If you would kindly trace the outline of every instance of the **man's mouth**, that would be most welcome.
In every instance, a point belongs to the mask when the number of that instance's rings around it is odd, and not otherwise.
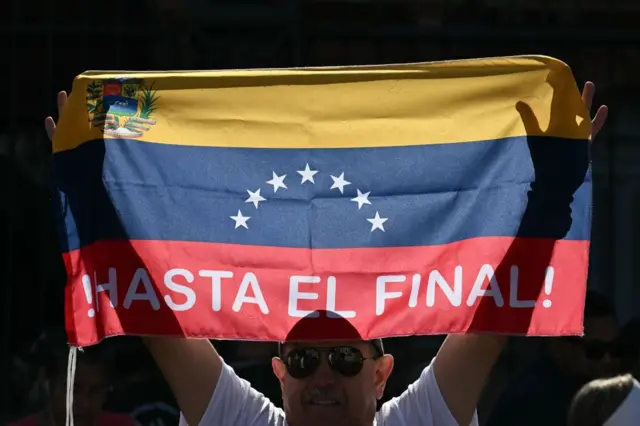
[[[321,406],[336,406],[340,404],[337,400],[327,399],[314,399],[309,402],[310,405]]]

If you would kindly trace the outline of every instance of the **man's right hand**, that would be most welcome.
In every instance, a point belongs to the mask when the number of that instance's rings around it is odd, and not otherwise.
[[[147,336],[143,339],[168,383],[188,424],[194,426],[199,424],[208,406],[222,371],[222,360],[211,343],[207,340],[200,340],[169,337]],[[50,116],[45,119],[44,127],[51,142],[57,128],[55,119]],[[57,97],[58,116],[59,118],[67,103],[68,97],[66,91],[60,91]]]

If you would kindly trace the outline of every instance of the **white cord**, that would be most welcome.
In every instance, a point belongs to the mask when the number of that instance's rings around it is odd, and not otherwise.
[[[66,417],[65,426],[74,426],[73,404],[74,388],[74,383],[76,371],[77,353],[78,348],[72,346],[69,351],[68,360],[67,371],[66,394]]]

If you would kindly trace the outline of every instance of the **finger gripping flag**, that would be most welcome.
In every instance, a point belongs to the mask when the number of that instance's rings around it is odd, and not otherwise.
[[[273,340],[283,340],[298,320],[320,311],[347,319],[363,338],[476,331],[539,335],[581,334],[589,243],[591,190],[588,153],[589,119],[569,67],[553,58],[533,56],[371,67],[197,72],[86,72],[77,77],[54,139],[54,169],[59,201],[60,242],[67,270],[66,319],[70,343],[82,346],[96,343],[106,336],[125,334]]]

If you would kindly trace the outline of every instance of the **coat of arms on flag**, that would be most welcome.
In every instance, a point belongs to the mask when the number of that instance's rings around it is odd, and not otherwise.
[[[153,86],[144,86],[144,82],[137,79],[115,78],[104,80],[95,80],[88,84],[86,90],[87,109],[92,125],[101,128],[105,134],[113,137],[140,138],[156,123],[152,116],[157,107],[157,92],[153,90]]]
[[[553,58],[533,56],[371,67],[147,73],[86,72],[77,77],[54,139],[55,178],[62,206],[60,240],[67,269],[67,326],[71,343],[85,346],[113,334],[162,334],[218,338],[283,340],[298,320],[320,310],[346,318],[365,339],[400,335],[482,331],[535,335],[580,334],[587,272],[590,225],[591,184],[588,159],[589,119],[569,67]]]

